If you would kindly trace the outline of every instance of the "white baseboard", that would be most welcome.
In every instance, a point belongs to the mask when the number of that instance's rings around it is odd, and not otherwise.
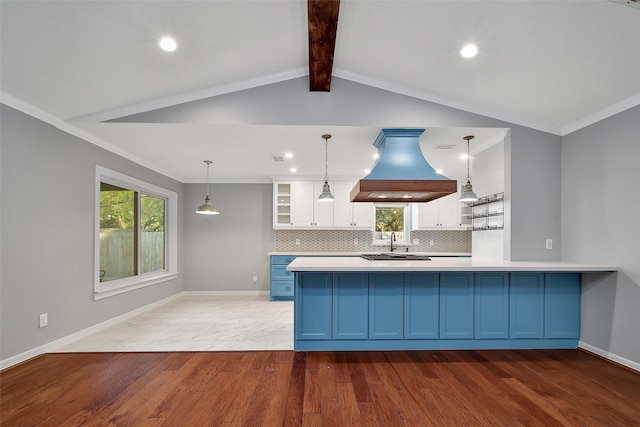
[[[607,351],[586,343],[579,341],[578,347],[605,358],[627,367],[633,370],[640,372],[640,363],[630,360],[615,354]]]
[[[270,296],[270,291],[183,291],[183,296]]]
[[[22,353],[0,361],[0,370],[2,370],[40,355],[48,352],[52,352],[61,347],[68,344],[123,321],[143,313],[177,299],[183,295],[183,291],[163,299],[138,308],[126,313],[105,321],[84,329],[61,338]]]

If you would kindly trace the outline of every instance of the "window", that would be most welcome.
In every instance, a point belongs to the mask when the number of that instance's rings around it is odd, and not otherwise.
[[[177,278],[177,194],[173,192],[102,167],[96,166],[96,234],[94,299],[99,299]]]
[[[386,244],[390,245],[391,233],[395,233],[396,242],[402,244],[409,244],[409,211],[407,203],[397,205],[375,205],[375,221],[374,244]]]

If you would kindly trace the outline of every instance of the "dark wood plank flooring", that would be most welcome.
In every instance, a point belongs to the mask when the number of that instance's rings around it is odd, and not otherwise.
[[[640,426],[640,374],[578,350],[488,351],[317,352],[297,353],[290,351],[253,352],[141,353],[97,353],[47,354],[0,373],[0,426],[376,426]]]

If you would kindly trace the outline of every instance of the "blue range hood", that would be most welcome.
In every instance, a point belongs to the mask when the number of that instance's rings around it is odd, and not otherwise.
[[[425,159],[420,149],[419,138],[426,129],[382,129],[373,145],[378,149],[379,157],[372,171],[355,185],[350,194],[352,202],[427,202],[457,192],[457,181],[449,179],[437,173]]]

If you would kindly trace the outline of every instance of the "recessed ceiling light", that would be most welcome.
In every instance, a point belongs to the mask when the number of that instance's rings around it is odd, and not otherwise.
[[[478,49],[476,45],[472,44],[467,44],[461,49],[460,53],[462,57],[466,58],[470,58],[474,57],[478,53]]]
[[[465,152],[465,154],[461,154],[460,157],[460,159],[465,160],[469,157],[468,156]]]
[[[372,171],[369,169],[364,169],[364,173],[367,174],[368,174]]]
[[[377,153],[374,153],[372,157],[375,159],[378,159],[379,157],[379,153],[375,152]]]
[[[174,38],[167,36],[163,36],[158,42],[158,46],[163,50],[169,52],[175,51],[177,47],[177,44]]]
[[[443,172],[443,170],[441,169],[436,169],[436,173],[438,174],[442,174]]]
[[[288,152],[284,154],[284,157],[288,159],[291,159],[293,157],[293,153],[289,152]]]
[[[295,168],[290,168],[290,172],[293,173],[297,172],[297,169]]]

